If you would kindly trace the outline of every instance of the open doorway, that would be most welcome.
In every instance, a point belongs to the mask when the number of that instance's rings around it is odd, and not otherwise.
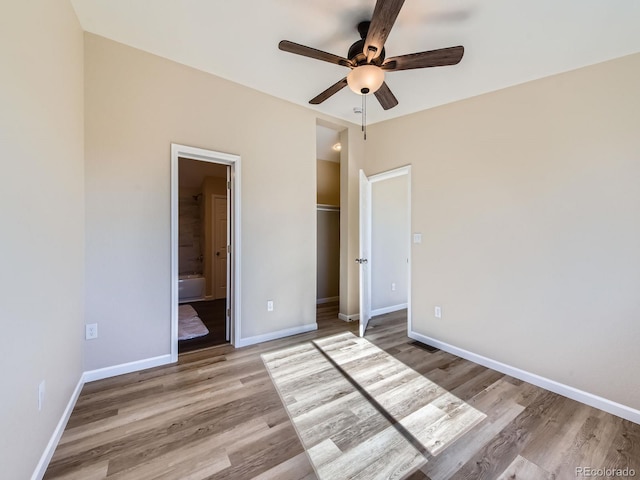
[[[325,308],[337,308],[340,292],[340,166],[341,148],[339,131],[323,125],[316,125],[317,195],[317,260],[316,301],[318,310]]]
[[[178,354],[210,347],[234,341],[238,329],[239,291],[239,253],[237,247],[239,235],[239,191],[239,157],[231,155],[173,144],[172,149],[172,239],[171,243],[172,261],[172,295],[171,352],[175,362]]]
[[[406,166],[367,177],[361,169],[360,174],[360,247],[358,263],[360,263],[360,336],[365,336],[369,318],[406,310],[407,326],[408,331],[411,323],[411,173],[411,166]]]
[[[228,216],[228,180],[231,166],[212,162],[179,157],[178,162],[178,344],[178,353],[184,353],[226,343],[229,339],[227,328],[227,281],[228,277],[227,260]]]

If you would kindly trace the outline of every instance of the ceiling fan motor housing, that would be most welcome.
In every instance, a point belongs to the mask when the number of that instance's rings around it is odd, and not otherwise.
[[[348,51],[347,58],[357,65],[368,64],[367,59],[364,53],[365,40],[369,29],[370,21],[363,21],[358,24],[358,29],[361,39],[352,44]],[[385,57],[385,50],[384,46],[379,56],[372,60],[371,63],[378,66],[382,65]]]

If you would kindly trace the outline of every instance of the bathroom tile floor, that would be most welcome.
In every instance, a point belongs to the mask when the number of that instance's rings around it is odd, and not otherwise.
[[[201,301],[189,303],[196,311],[200,318],[209,330],[209,334],[189,340],[178,341],[178,347],[179,353],[189,352],[209,347],[227,343],[225,339],[225,319],[226,299],[220,299],[216,300]]]

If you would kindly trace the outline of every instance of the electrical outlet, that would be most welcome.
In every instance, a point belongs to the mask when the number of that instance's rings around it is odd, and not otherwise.
[[[38,388],[38,410],[41,411],[43,407],[44,402],[45,390],[45,382],[46,381],[42,380],[39,385]]]
[[[97,323],[93,323],[95,324],[86,324],[85,327],[85,339],[89,340],[90,339],[94,339],[98,338],[98,327]]]
[[[391,285],[391,291],[396,291],[396,283],[392,282]]]
[[[434,311],[435,318],[442,318],[442,310],[440,306],[435,306]]]
[[[267,303],[267,311],[273,311],[274,309],[274,302],[271,300],[270,299]]]

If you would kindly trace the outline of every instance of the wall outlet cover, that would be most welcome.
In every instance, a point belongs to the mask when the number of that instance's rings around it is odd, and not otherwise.
[[[85,339],[89,340],[92,339],[96,339],[98,336],[98,327],[96,323],[92,324],[86,324],[85,327]]]

